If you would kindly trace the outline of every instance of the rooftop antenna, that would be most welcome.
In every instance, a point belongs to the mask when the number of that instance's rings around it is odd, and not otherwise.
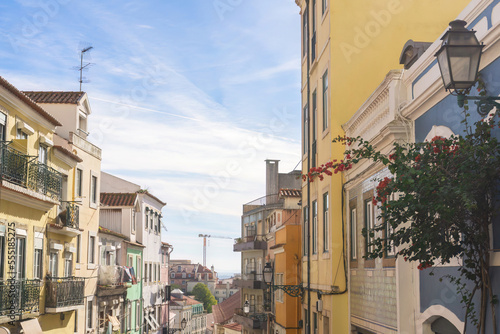
[[[80,73],[80,80],[79,78],[80,86],[80,92],[82,92],[83,75],[82,74],[84,69],[91,65],[91,63],[86,63],[84,66],[83,61],[84,54],[94,48],[91,46],[89,46],[82,49],[81,50],[81,64],[79,69]]]

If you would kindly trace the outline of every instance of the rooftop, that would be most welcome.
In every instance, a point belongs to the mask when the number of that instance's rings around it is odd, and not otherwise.
[[[66,104],[77,104],[83,96],[84,96],[85,92],[60,91],[23,91],[29,98],[38,103],[43,103]]]
[[[137,195],[136,193],[100,193],[100,201],[102,205],[107,206],[112,206],[129,207],[134,206]]]

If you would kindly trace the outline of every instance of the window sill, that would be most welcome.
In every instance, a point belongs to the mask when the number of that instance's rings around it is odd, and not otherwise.
[[[96,269],[96,265],[94,264],[88,264],[87,267],[88,270],[92,270]]]
[[[330,255],[329,251],[324,251],[322,255],[322,259],[330,259]]]
[[[95,209],[96,209],[97,211],[98,207],[97,203],[94,203],[90,202],[89,205],[90,208]]]
[[[328,125],[327,129],[323,130],[322,135],[322,140],[326,138],[325,137],[330,133],[330,128]]]
[[[358,268],[358,261],[356,260],[351,260],[350,263],[350,268]]]

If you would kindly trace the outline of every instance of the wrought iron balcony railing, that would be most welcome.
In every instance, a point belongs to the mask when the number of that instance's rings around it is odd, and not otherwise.
[[[46,302],[45,304],[46,308],[62,308],[83,305],[84,303],[84,285],[85,279],[78,277],[54,277],[50,278],[47,278],[46,285]]]
[[[79,206],[75,203],[69,202],[65,202],[64,205],[65,205],[65,209],[60,215],[61,221],[63,225],[63,226],[72,228],[77,229],[79,229]]]
[[[62,175],[54,169],[44,164],[38,163],[35,157],[27,155],[17,150],[10,146],[10,142],[0,142],[0,178],[7,181],[59,200],[62,192]]]
[[[18,316],[22,314],[29,313],[39,312],[40,288],[41,284],[39,279],[29,280],[26,279],[22,280],[0,280],[0,316]]]

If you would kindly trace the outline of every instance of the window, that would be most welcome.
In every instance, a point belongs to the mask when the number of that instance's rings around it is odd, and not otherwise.
[[[90,329],[93,327],[93,300],[91,299],[87,299],[87,328]]]
[[[356,221],[357,217],[356,218],[357,211],[356,213],[356,208],[351,208],[350,213],[350,243],[351,259],[353,260],[357,260],[357,225]]]
[[[50,252],[49,257],[49,273],[50,273],[52,277],[58,277],[58,252]]]
[[[311,17],[312,15],[311,21],[312,25],[311,48],[311,63],[315,60],[316,56],[316,7],[316,0],[312,0],[312,10]]]
[[[127,330],[131,330],[132,313],[132,307],[131,302],[129,302],[127,308]]]
[[[89,235],[89,239],[88,260],[88,264],[95,264],[95,251],[96,241],[96,237],[92,235]]]
[[[171,274],[171,278],[175,278],[175,274],[173,271]]]
[[[373,242],[373,237],[370,236],[371,233],[373,233],[374,224],[373,213],[373,205],[371,199],[365,201],[364,205],[365,211],[365,226],[367,234],[365,241],[365,255],[373,251],[373,246],[369,245]]]
[[[311,242],[312,244],[312,254],[317,254],[317,206],[317,201],[313,201],[312,204],[312,232],[311,230],[312,236]]]
[[[92,175],[91,178],[91,202],[92,204],[96,204],[97,202],[97,177]]]
[[[144,268],[144,282],[147,283],[148,281],[148,265],[149,264],[145,263]]]
[[[136,328],[140,327],[141,323],[141,319],[140,318],[142,313],[141,311],[140,302],[138,299],[136,302]]]
[[[275,292],[276,301],[283,303],[284,301],[284,293],[282,289],[276,289]],[[284,285],[284,281],[283,279],[284,277],[283,273],[277,273],[276,276],[276,280],[275,284],[278,285]]]
[[[136,275],[137,279],[140,279],[141,277],[141,271],[142,267],[141,258],[140,256],[137,256],[136,261],[137,259],[136,268],[135,266],[137,273],[136,271]]]
[[[309,147],[309,142],[308,144],[309,136],[309,117],[308,108],[307,104],[306,104],[303,109],[303,152],[304,154],[308,153]]]
[[[39,163],[44,164],[46,165],[47,163],[48,150],[47,146],[43,145],[39,145],[39,152],[38,159]]]
[[[318,316],[317,312],[313,312],[313,334],[317,334],[318,332]]]
[[[312,167],[316,167],[316,158],[317,152],[316,141],[317,137],[316,132],[317,132],[316,127],[317,104],[317,94],[315,89],[312,95],[312,122],[311,126],[312,138],[312,142],[311,163]]]
[[[145,225],[145,230],[149,229],[148,228],[149,221],[149,217],[148,208],[146,208],[145,218],[145,222],[144,227]]]
[[[304,208],[303,227],[303,253],[306,257],[308,255],[309,249],[308,240],[309,242],[309,209],[306,205]]]
[[[42,249],[36,248],[35,248],[34,253],[34,257],[33,261],[34,261],[33,277],[38,279],[42,279],[42,262],[43,264]]]
[[[23,237],[16,237],[16,242],[15,240],[16,246],[16,261],[15,265],[16,271],[16,279],[22,279],[26,277],[25,274],[25,261],[26,239]]]
[[[307,7],[304,11],[302,18],[302,25],[303,23],[302,30],[302,39],[303,37],[302,44],[302,56],[305,57],[307,52],[308,46],[308,12]]]
[[[72,254],[67,252],[64,256],[64,277],[71,277],[72,275]]]
[[[329,235],[330,231],[329,230],[329,197],[328,193],[324,193],[326,194],[323,194],[323,251],[328,253],[329,249]]]
[[[135,210],[132,210],[131,228],[132,233],[134,233],[135,235],[136,229],[136,214]]]
[[[154,215],[153,212],[150,216],[150,231],[154,230],[153,229],[154,221]]]
[[[78,310],[75,310],[74,319],[74,333],[78,333]]]
[[[327,8],[327,0],[322,0],[322,15],[324,14]]]
[[[77,167],[75,175],[75,190],[76,194],[74,194],[78,197],[82,197],[82,181],[83,173],[82,169],[78,169]]]
[[[0,234],[0,280],[3,279],[5,253],[5,229],[1,232],[4,234]]]
[[[5,141],[6,137],[6,121],[7,117],[6,114],[0,112],[0,141]]]
[[[153,270],[152,281],[156,281],[157,269],[156,265],[154,263],[153,268]]]
[[[16,139],[28,139],[28,134],[22,131],[23,130],[18,128],[16,134]]]
[[[76,263],[80,263],[80,256],[81,240],[81,235],[77,235],[76,244]]]
[[[322,99],[323,97],[323,106],[322,104],[323,110],[323,131],[325,131],[328,127],[329,123],[328,122],[328,77],[328,71],[325,71],[325,72],[322,78],[323,94]]]

